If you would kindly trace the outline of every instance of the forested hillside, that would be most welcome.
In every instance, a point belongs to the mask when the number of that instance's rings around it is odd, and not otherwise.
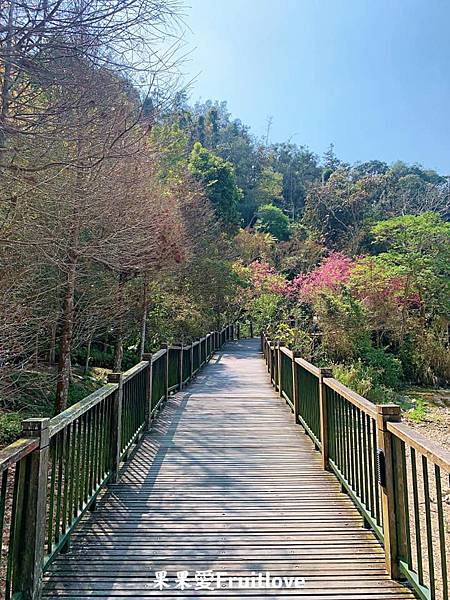
[[[256,138],[245,124],[231,116],[225,102],[192,103],[185,92],[176,91],[179,29],[176,2],[130,1],[125,5],[117,0],[106,5],[48,2],[31,7],[18,3],[2,24],[1,116],[0,263],[0,394],[3,442],[16,434],[21,416],[58,412],[101,381],[103,369],[122,370],[162,343],[189,340],[232,319],[252,318],[257,330],[268,325],[271,333],[318,364],[334,364],[338,378],[376,402],[396,399],[406,384],[447,386],[450,378],[449,333],[450,208],[448,179],[431,170],[399,161],[389,165],[379,160],[350,165],[340,161],[332,145],[323,156],[290,141],[276,144]]]

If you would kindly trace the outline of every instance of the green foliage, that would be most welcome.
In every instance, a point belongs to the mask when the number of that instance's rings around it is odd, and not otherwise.
[[[0,446],[6,445],[14,441],[19,436],[21,429],[21,421],[26,418],[37,417],[52,417],[54,413],[55,391],[54,381],[55,377],[53,373],[49,373],[34,371],[11,372],[7,381],[3,380],[3,384],[14,390],[13,394],[2,395],[0,388]],[[103,379],[89,376],[85,378],[75,375],[69,386],[68,404],[72,405],[81,400],[105,383]]]
[[[289,237],[289,218],[285,215],[281,209],[271,204],[265,204],[258,209],[257,216],[257,230],[265,233],[269,233],[279,240],[287,240]]]
[[[399,387],[401,383],[403,374],[401,360],[388,353],[382,348],[375,348],[367,337],[363,337],[358,340],[358,351],[360,360],[371,370],[373,382],[379,384],[395,389]]]
[[[418,398],[414,408],[408,411],[408,418],[416,423],[420,423],[426,420],[427,412],[426,402],[422,398]]]
[[[264,167],[260,173],[253,191],[254,203],[256,207],[258,205],[275,204],[282,200],[283,182],[283,175],[277,172],[271,167]]]
[[[217,216],[227,227],[231,231],[236,231],[240,221],[240,217],[238,209],[238,204],[241,196],[241,192],[237,185],[235,173],[233,165],[202,146],[200,142],[196,142],[193,147],[189,163],[189,169],[194,178],[203,185],[207,196],[211,202],[216,212]]]
[[[89,356],[89,367],[99,367],[107,369],[111,369],[114,361],[114,348],[110,346],[105,349],[101,349],[100,347],[93,345],[91,348]],[[122,363],[122,370],[127,370],[136,364],[139,360],[139,356],[136,351],[129,349],[124,349]],[[84,346],[77,349],[73,352],[73,363],[82,366],[85,364],[87,356],[87,347]]]
[[[249,312],[255,324],[255,330],[258,331],[263,329],[272,323],[278,323],[279,319],[282,302],[280,295],[273,293],[263,293],[251,301],[249,308]]]
[[[418,332],[414,339],[414,343],[408,346],[409,353],[401,352],[402,363],[406,363],[411,381],[427,385],[449,385],[450,381],[450,354],[448,346],[446,342],[446,331],[441,331],[437,326],[431,329]]]
[[[12,442],[19,437],[21,430],[21,426],[22,416],[18,413],[4,413],[0,412],[0,447],[6,446],[8,444]]]
[[[334,377],[342,383],[362,396],[377,404],[396,402],[400,400],[399,395],[391,388],[379,382],[379,374],[375,368],[371,367],[359,360],[355,362],[347,364],[337,364],[333,365],[333,371]]]
[[[345,289],[343,292],[325,291],[319,294],[313,308],[321,334],[323,351],[332,361],[351,361],[359,356],[359,349],[368,336],[366,311],[362,303],[351,296]]]
[[[420,301],[430,316],[442,315],[450,316],[450,223],[445,221],[435,213],[428,212],[420,215],[407,215],[379,222],[372,227],[371,232],[374,238],[374,242],[382,250],[377,258],[397,273],[406,277],[409,283],[409,290],[418,292]]]

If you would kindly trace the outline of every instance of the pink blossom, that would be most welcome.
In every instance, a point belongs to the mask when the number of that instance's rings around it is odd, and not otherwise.
[[[255,290],[258,292],[264,292],[285,294],[288,286],[288,284],[282,276],[278,274],[274,268],[268,262],[255,261],[249,265],[251,272],[251,281]]]
[[[323,290],[333,290],[337,289],[348,281],[352,264],[352,259],[339,252],[334,252],[324,259],[319,266],[308,274],[300,274],[291,282],[291,294],[307,301],[311,300],[314,295]]]

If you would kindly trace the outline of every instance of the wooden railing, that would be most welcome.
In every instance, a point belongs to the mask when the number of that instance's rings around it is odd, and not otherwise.
[[[0,452],[1,493],[0,498],[0,554],[2,579],[0,589],[0,597],[8,600],[12,598],[39,599],[43,573],[59,552],[66,552],[70,544],[70,535],[85,512],[94,510],[97,497],[108,483],[117,481],[121,465],[129,456],[171,393],[182,389],[221,346],[238,335],[238,325],[232,324],[219,331],[213,332],[188,345],[164,347],[154,354],[144,355],[143,360],[126,372],[109,374],[109,383],[52,419],[28,419],[23,422],[23,437]]]
[[[272,383],[290,407],[297,422],[305,429],[320,453],[323,468],[333,472],[364,518],[365,526],[372,529],[384,547],[387,569],[392,578],[408,580],[418,596],[424,600],[449,600],[450,507],[449,503],[450,473],[450,453],[402,422],[399,405],[391,404],[375,405],[334,379],[331,370],[316,367],[276,341],[270,341],[263,332],[261,339],[261,345]]]

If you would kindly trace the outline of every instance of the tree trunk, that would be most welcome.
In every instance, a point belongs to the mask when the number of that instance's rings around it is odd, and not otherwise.
[[[13,53],[13,36],[15,8],[15,1],[11,0],[9,5],[7,31],[4,43],[4,55],[5,57],[3,71],[3,83],[1,91],[0,133],[0,148],[3,148],[6,144],[6,123],[9,110],[9,106],[11,93],[11,74],[13,62],[12,51]]]
[[[123,315],[122,310],[124,306],[124,298],[123,293],[124,289],[122,276],[119,276],[118,297],[118,304],[120,312],[117,323],[115,346],[114,358],[114,362],[113,367],[114,372],[121,372],[123,353]]]
[[[39,363],[39,333],[36,333],[35,340],[34,359],[34,367],[37,368]]]
[[[148,303],[147,293],[148,291],[148,286],[147,279],[144,280],[143,291],[142,316],[141,317],[141,328],[140,351],[140,360],[142,360],[143,355],[145,351],[146,331],[146,323]]]
[[[50,336],[50,342],[48,360],[50,365],[54,365],[56,360],[56,345],[57,325],[57,321],[55,320],[51,327]]]
[[[89,369],[90,353],[92,340],[92,336],[89,336],[87,347],[86,355],[86,359],[84,369],[84,374],[86,375],[88,373]]]
[[[116,372],[121,372],[123,353],[123,324],[122,317],[120,317],[118,324],[116,339],[115,346],[114,358],[113,371]]]
[[[70,359],[72,335],[73,331],[74,307],[74,297],[77,262],[75,255],[73,255],[70,260],[67,274],[66,289],[64,299],[62,317],[62,330],[60,342],[60,348],[58,364],[58,372],[55,407],[55,415],[62,411],[67,407],[68,390],[70,377]]]

